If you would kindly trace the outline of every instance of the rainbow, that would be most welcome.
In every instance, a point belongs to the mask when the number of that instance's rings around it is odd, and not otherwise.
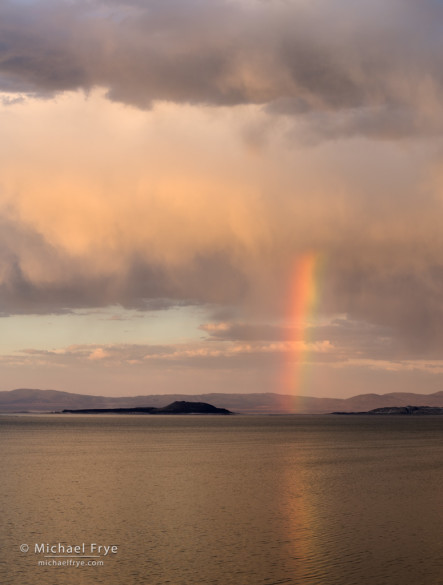
[[[309,326],[313,321],[318,302],[318,284],[321,261],[320,253],[314,252],[307,252],[297,258],[294,264],[293,274],[290,283],[288,304],[289,308],[287,321],[289,334],[286,340],[286,361],[284,369],[284,374],[282,394],[289,395],[289,400],[285,400],[283,409],[288,412],[296,412],[300,409],[299,397],[308,391],[308,378],[309,370],[306,363],[309,350]]]

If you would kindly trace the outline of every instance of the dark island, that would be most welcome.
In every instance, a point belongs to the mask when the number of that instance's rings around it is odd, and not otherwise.
[[[176,415],[191,414],[227,415],[234,414],[230,411],[223,408],[218,408],[210,404],[202,402],[176,401],[164,407],[143,407],[121,408],[108,408],[88,409],[68,410],[66,409],[56,414],[145,414],[149,414],[153,415],[158,414]]]
[[[407,415],[411,416],[430,415],[443,415],[443,407],[421,406],[406,406],[402,407],[383,407],[363,412],[334,412],[331,414],[342,415]]]

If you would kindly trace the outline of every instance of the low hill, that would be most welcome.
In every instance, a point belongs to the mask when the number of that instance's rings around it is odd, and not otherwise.
[[[331,414],[344,415],[381,415],[383,416],[390,415],[423,416],[424,415],[443,415],[443,407],[423,406],[405,406],[403,407],[385,407],[373,409],[365,412],[335,412]]]
[[[92,409],[68,410],[63,410],[62,413],[71,414],[140,414],[157,415],[161,414],[168,415],[200,414],[207,415],[229,415],[233,413],[228,410],[223,408],[218,408],[210,404],[201,402],[176,401],[164,407],[157,408],[153,407],[116,408]]]

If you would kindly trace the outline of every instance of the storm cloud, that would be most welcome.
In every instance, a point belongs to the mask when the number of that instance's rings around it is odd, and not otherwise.
[[[358,134],[395,138],[420,132],[433,133],[441,131],[442,74],[441,69],[442,40],[438,23],[443,16],[441,3],[430,0],[417,4],[408,0],[364,3],[339,0],[314,2],[191,0],[148,0],[143,2],[89,1],[60,2],[41,0],[24,6],[11,1],[3,2],[0,8],[0,86],[3,91],[20,92],[46,97],[69,90],[105,87],[109,99],[142,108],[150,108],[158,101],[219,106],[258,104],[266,106],[268,113],[304,117],[318,129],[321,124],[326,135]]]

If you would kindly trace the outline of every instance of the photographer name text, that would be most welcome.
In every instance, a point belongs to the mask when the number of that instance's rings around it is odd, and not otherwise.
[[[88,544],[84,543],[74,545],[61,543],[50,544],[46,543],[35,543],[34,548],[34,554],[57,555],[88,555],[109,556],[118,552],[118,545],[110,545],[94,543]]]

